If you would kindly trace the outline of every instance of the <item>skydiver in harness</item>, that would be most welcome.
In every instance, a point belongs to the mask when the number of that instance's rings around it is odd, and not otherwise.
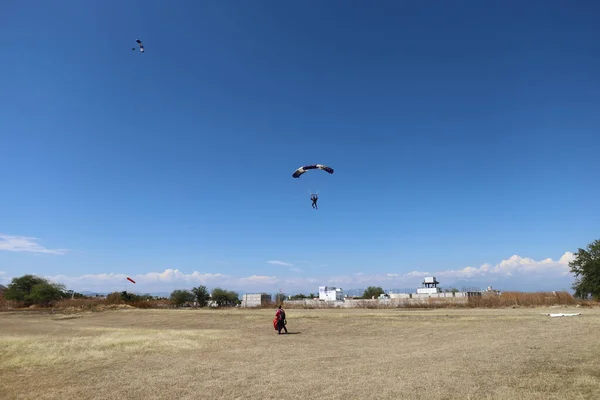
[[[310,200],[311,198],[312,202],[312,208],[314,209],[318,209],[317,203],[318,199],[318,196],[315,194],[311,194]]]

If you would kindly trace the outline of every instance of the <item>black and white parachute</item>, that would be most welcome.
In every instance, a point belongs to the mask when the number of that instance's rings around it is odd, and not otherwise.
[[[144,50],[144,46],[141,40],[137,39],[136,38],[136,42],[138,45],[141,53],[142,52],[143,54]],[[131,49],[133,50],[137,49],[135,48],[135,47]]]
[[[303,174],[309,170],[315,169],[319,169],[328,172],[329,174],[333,174],[334,170],[331,168],[327,166],[320,164],[314,164],[316,165],[311,165],[303,166],[297,169],[293,174],[293,178],[298,178]]]

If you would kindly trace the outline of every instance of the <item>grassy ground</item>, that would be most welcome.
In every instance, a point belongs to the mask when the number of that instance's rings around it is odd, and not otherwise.
[[[288,335],[277,335],[272,326],[274,310],[145,310],[129,309],[71,314],[51,314],[39,311],[0,313],[0,399],[316,399],[596,399],[600,398],[600,308],[532,308],[518,309],[366,310],[362,309],[330,310],[288,310]],[[543,312],[581,312],[583,316],[558,318],[544,317]]]

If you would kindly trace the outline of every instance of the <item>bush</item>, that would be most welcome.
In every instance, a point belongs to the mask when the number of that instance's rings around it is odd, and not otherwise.
[[[112,305],[113,304],[122,304],[125,302],[124,301],[120,293],[116,292],[113,292],[108,295],[106,299],[106,304]]]
[[[574,305],[582,303],[567,292],[504,292],[499,295],[484,295],[469,298],[468,305],[471,307],[497,308],[508,307],[531,307],[542,306],[565,305]]]
[[[63,299],[55,303],[53,308],[58,309],[74,308],[86,310],[91,310],[96,308],[97,306],[106,304],[106,301],[104,299],[96,298],[77,298],[73,299]]]
[[[4,297],[4,293],[0,294],[0,309],[6,309],[10,308],[10,305],[11,301],[7,300]]]

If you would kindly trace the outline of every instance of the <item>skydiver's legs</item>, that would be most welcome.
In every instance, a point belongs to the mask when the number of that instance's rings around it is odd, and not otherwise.
[[[285,334],[289,333],[288,332],[283,320],[279,320],[278,323],[278,333],[280,336],[282,329],[285,330]]]

